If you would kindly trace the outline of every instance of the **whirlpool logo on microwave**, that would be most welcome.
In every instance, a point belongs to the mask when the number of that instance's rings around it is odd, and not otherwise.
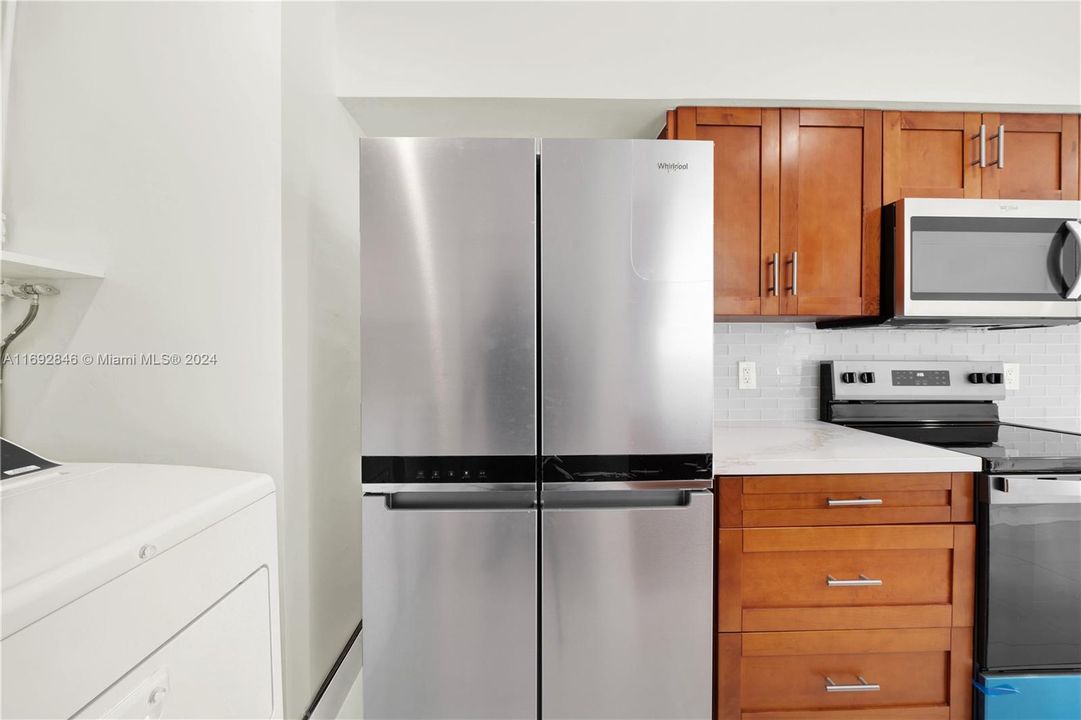
[[[657,170],[663,170],[667,173],[678,171],[684,171],[688,169],[690,163],[662,162],[657,162]]]

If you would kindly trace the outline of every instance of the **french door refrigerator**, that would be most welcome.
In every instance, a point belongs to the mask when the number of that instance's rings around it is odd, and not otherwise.
[[[366,718],[568,718],[709,718],[711,711],[712,643],[712,147],[707,143],[667,141],[397,138],[361,140],[362,404],[364,699]]]

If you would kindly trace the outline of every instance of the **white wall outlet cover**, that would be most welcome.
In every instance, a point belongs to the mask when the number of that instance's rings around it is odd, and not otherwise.
[[[1020,378],[1021,372],[1019,363],[1004,363],[1004,385],[1006,390],[1016,390],[1020,389]]]
[[[756,363],[753,361],[740,361],[738,364],[738,385],[741,390],[757,388]]]

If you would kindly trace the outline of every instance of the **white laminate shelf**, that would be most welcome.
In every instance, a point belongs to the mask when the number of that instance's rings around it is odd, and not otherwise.
[[[68,279],[101,279],[105,277],[102,269],[82,264],[37,256],[5,250],[0,252],[0,274],[3,280],[45,280]]]

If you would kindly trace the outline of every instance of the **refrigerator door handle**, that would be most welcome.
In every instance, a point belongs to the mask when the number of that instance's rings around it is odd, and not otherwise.
[[[586,492],[545,492],[542,496],[542,507],[544,511],[575,510],[620,510],[643,509],[682,509],[690,506],[692,495],[708,491],[679,489],[662,489],[658,490],[631,490],[590,493]]]
[[[535,510],[538,506],[535,491],[521,491],[519,492],[494,492],[488,493],[466,492],[399,492],[380,496],[372,495],[366,497],[366,502],[383,502],[387,511],[462,511]]]

